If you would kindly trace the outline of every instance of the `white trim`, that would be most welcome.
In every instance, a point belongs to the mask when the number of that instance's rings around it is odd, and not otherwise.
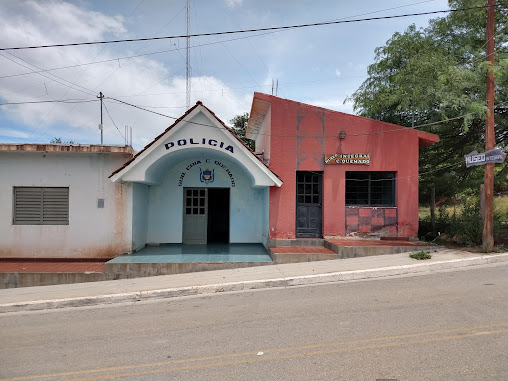
[[[149,179],[125,179],[129,173],[132,173],[144,160],[147,157],[160,147],[169,138],[188,124],[195,124],[190,121],[201,113],[224,135],[232,142],[233,148],[237,153],[239,153],[246,162],[240,162],[247,170],[250,166],[261,170],[264,180],[254,185],[267,186],[275,186],[280,187],[283,182],[268,168],[246,147],[228,130],[220,122],[207,108],[199,103],[193,110],[169,130],[161,136],[150,146],[142,152],[129,164],[111,177],[111,180],[116,183],[121,182],[141,182],[147,184],[155,183]],[[235,160],[240,161],[237,154]],[[157,158],[152,162],[155,162],[161,158]],[[201,126],[204,128],[213,128],[211,127]],[[214,149],[209,146],[208,149]]]

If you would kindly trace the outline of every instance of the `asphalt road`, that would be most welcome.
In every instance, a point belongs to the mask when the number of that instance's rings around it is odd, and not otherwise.
[[[496,265],[433,274],[366,281],[183,298],[119,305],[0,315],[0,380],[6,380],[219,380],[374,380],[381,379],[416,380],[508,380],[508,265]]]

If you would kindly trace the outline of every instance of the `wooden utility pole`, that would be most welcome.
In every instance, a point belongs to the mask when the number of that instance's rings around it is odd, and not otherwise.
[[[487,76],[487,86],[486,95],[487,113],[485,139],[485,151],[493,150],[495,146],[494,123],[494,74],[493,70],[494,64],[494,38],[495,16],[495,0],[488,0],[486,38],[486,58],[491,64]],[[482,239],[483,249],[487,252],[492,252],[494,247],[493,226],[493,191],[494,163],[489,163],[485,165],[485,177],[484,181],[485,189],[485,214]]]
[[[101,135],[101,146],[103,143],[103,99],[104,97],[101,91],[100,94],[97,98],[101,99],[100,100],[100,122],[99,127]]]

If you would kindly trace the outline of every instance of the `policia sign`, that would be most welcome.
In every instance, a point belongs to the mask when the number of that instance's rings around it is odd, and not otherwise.
[[[339,154],[326,154],[324,160],[325,164],[357,164],[370,165],[370,153],[343,154]]]
[[[505,159],[506,155],[501,149],[496,148],[496,149],[491,150],[484,153],[479,153],[476,151],[474,151],[469,154],[464,156],[465,158],[467,168],[474,166],[483,165],[489,163],[503,163]]]

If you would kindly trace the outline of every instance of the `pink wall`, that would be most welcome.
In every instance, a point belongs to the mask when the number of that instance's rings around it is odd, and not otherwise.
[[[281,188],[272,187],[270,191],[270,239],[286,239],[295,238],[296,188],[296,171],[323,171],[323,236],[346,235],[345,196],[345,171],[396,171],[396,202],[398,225],[398,235],[412,237],[417,236],[418,226],[418,165],[419,143],[418,131],[406,129],[402,131],[372,134],[374,132],[401,129],[399,126],[329,110],[255,92],[255,98],[271,102],[271,153],[270,168],[281,177],[284,183]],[[352,164],[324,165],[324,154],[370,153],[370,165],[356,165]],[[348,136],[343,140],[338,139],[338,135],[342,129]],[[353,134],[370,134],[360,136]]]

